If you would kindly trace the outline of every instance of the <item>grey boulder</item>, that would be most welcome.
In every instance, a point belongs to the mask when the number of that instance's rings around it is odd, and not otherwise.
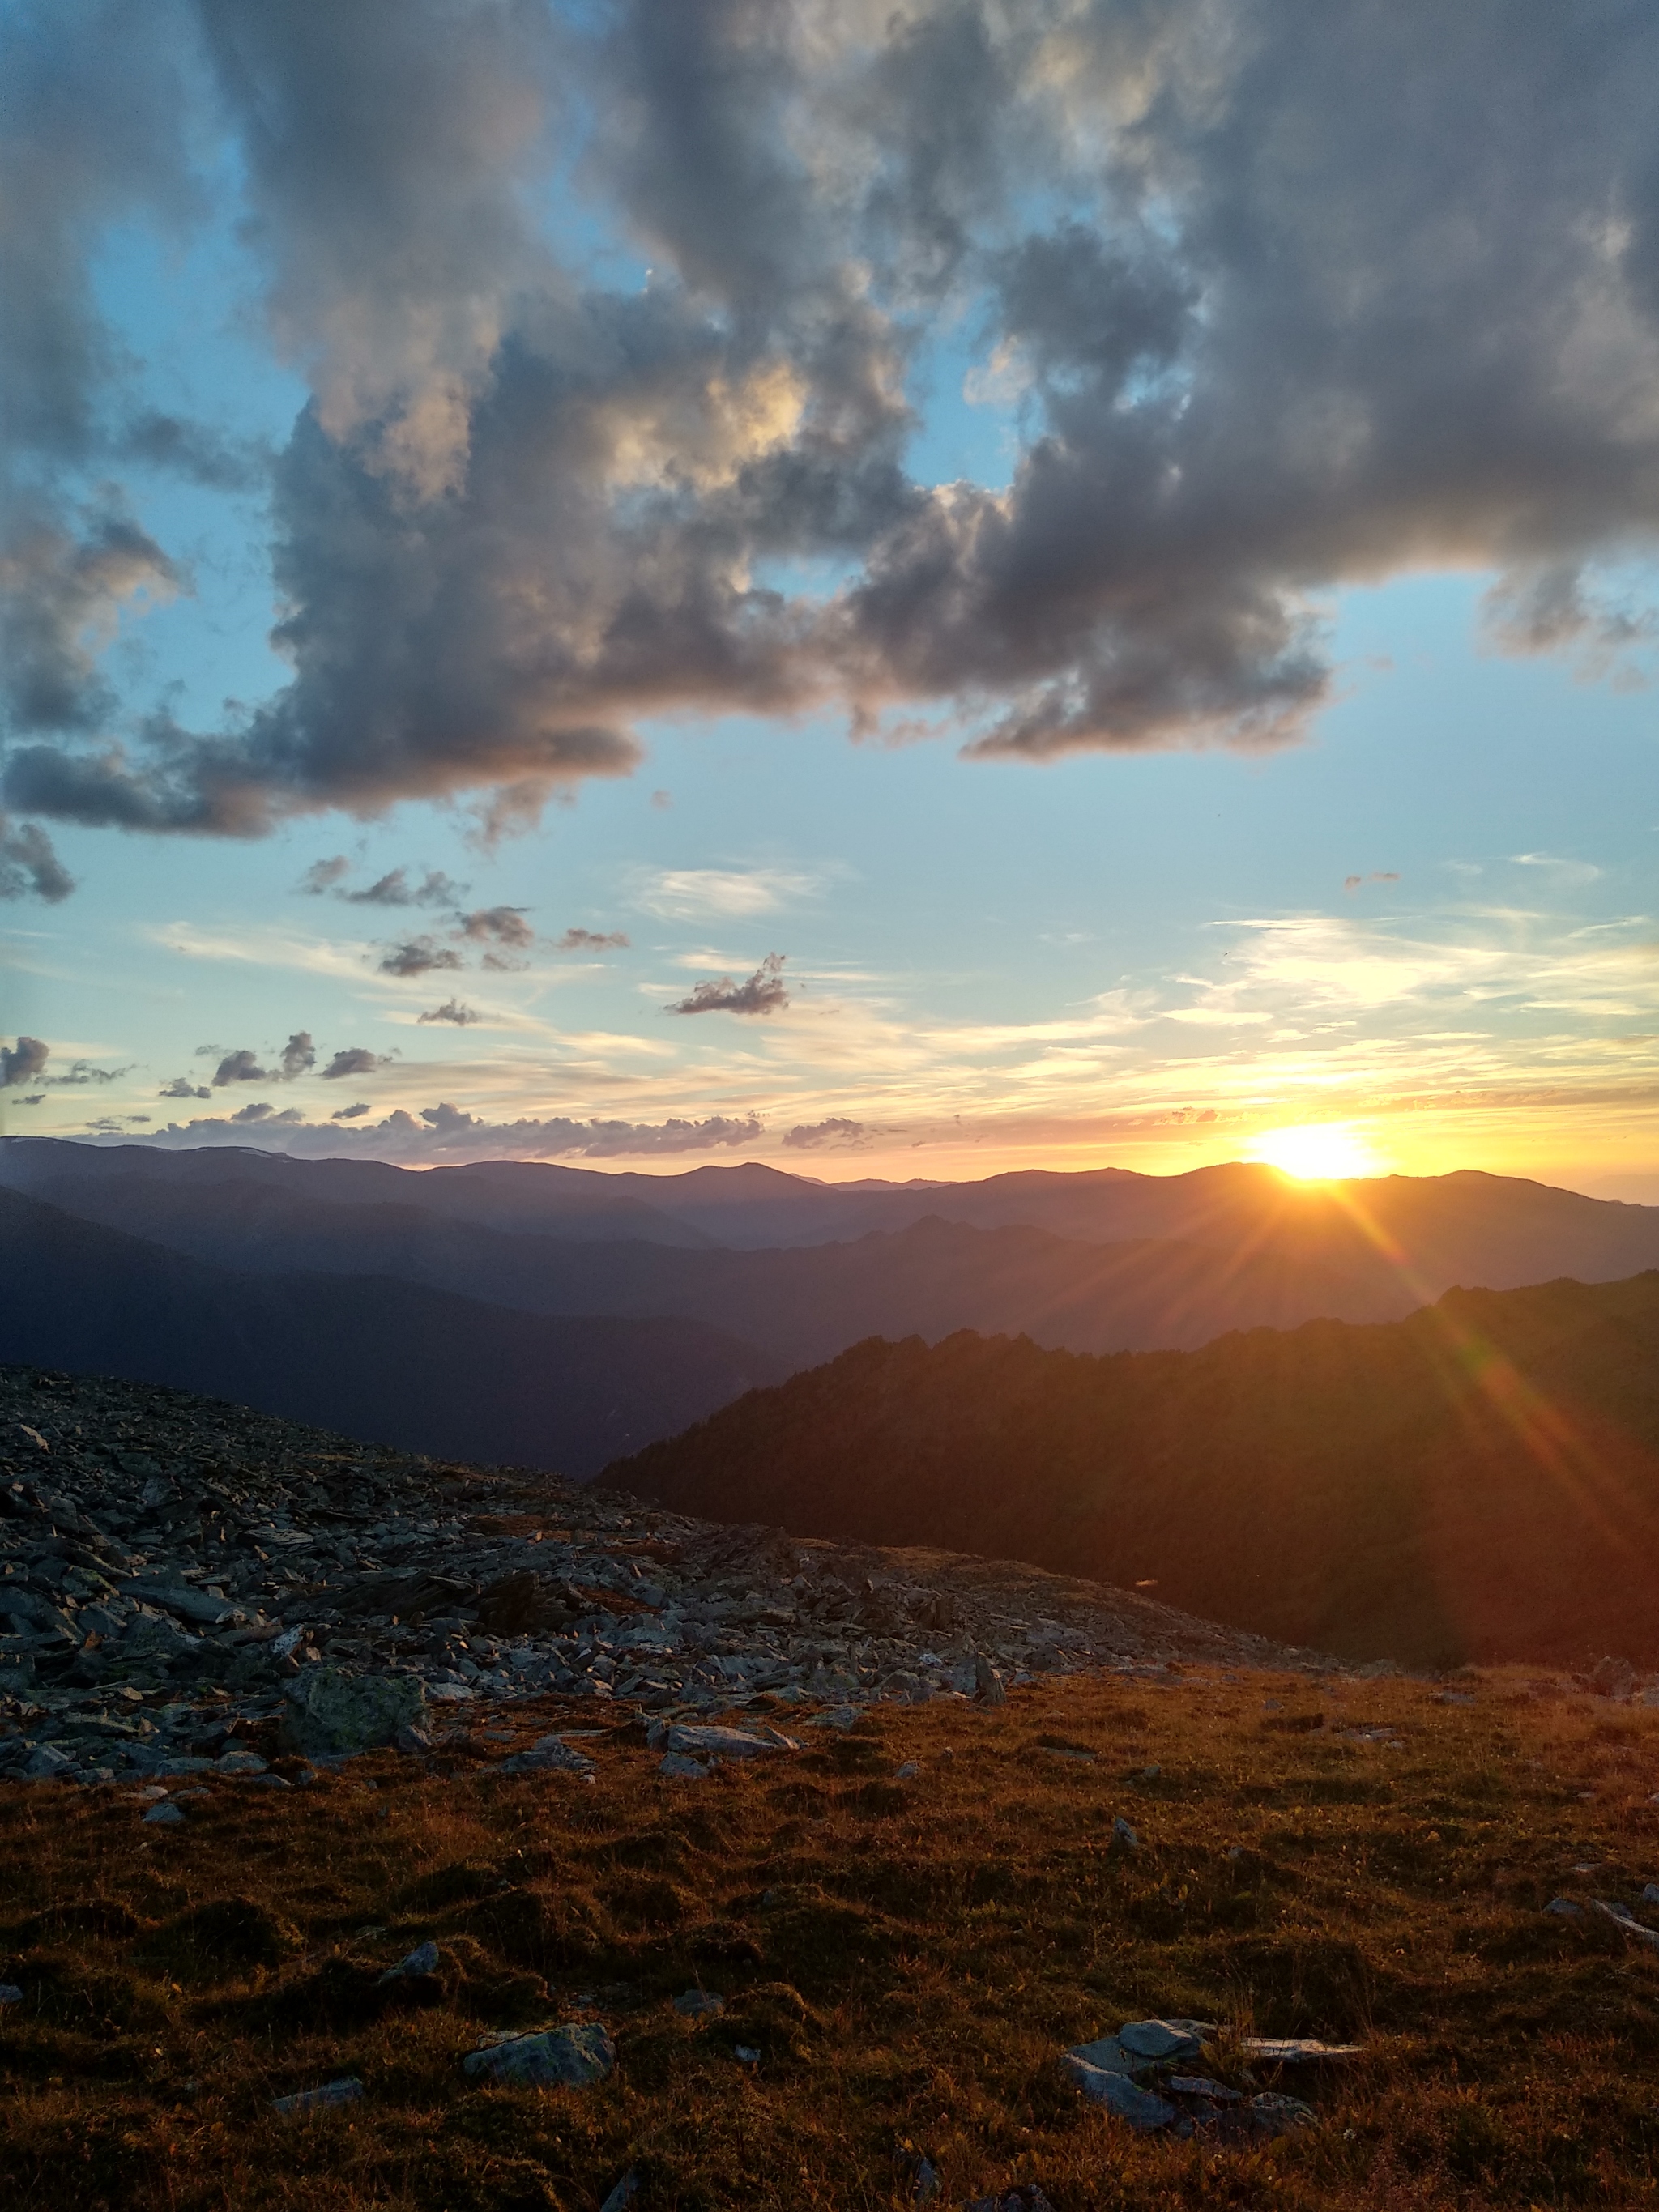
[[[610,2035],[602,2025],[592,2022],[510,2039],[470,2053],[463,2061],[463,2071],[470,2077],[501,2086],[550,2087],[554,2086],[586,2087],[604,2078],[614,2067],[615,2050]]]
[[[347,1754],[392,1745],[402,1729],[418,1725],[424,1711],[424,1692],[420,1680],[410,1675],[349,1675],[330,1666],[307,1668],[289,1690],[282,1730],[289,1747],[307,1758]]]

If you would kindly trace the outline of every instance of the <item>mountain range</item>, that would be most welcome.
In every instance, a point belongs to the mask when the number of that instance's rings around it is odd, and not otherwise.
[[[782,1369],[758,1351],[702,1323],[683,1320],[539,1316],[384,1277],[296,1273],[250,1274],[216,1267],[0,1188],[0,1363],[93,1373],[179,1387],[434,1456],[592,1473],[608,1458],[678,1428]]]
[[[820,1361],[866,1336],[1010,1332],[1073,1351],[1194,1347],[1231,1328],[1326,1318],[1398,1319],[1454,1285],[1507,1288],[1559,1277],[1613,1280],[1659,1264],[1659,1209],[1597,1200],[1524,1181],[1476,1174],[1300,1185],[1265,1167],[1237,1164],[1161,1178],[1110,1170],[1073,1175],[1023,1172],[960,1185],[824,1184],[755,1164],[654,1176],[505,1161],[416,1171],[367,1160],[306,1161],[240,1147],[182,1151],[15,1139],[0,1146],[0,1182],[70,1213],[237,1271],[385,1276],[541,1315],[685,1318],[724,1329],[793,1366]]]
[[[501,1160],[414,1171],[367,1159],[302,1160],[249,1146],[194,1149],[13,1138],[0,1143],[9,1267],[0,1298],[0,1358],[169,1382],[442,1455],[548,1465],[578,1477],[703,1417],[749,1389],[825,1362],[871,1336],[939,1341],[965,1329],[1079,1353],[1195,1350],[1234,1330],[1401,1320],[1455,1285],[1504,1289],[1562,1276],[1607,1282],[1659,1265],[1659,1212],[1479,1173],[1310,1186],[1249,1164],[1156,1178],[1115,1170],[1006,1174],[972,1182],[826,1183],[755,1163],[655,1176]]]
[[[778,1387],[753,1392],[690,1431],[606,1470],[605,1480],[707,1518],[777,1522],[796,1534],[894,1545],[951,1545],[1146,1589],[1182,1609],[1297,1645],[1425,1664],[1514,1659],[1579,1662],[1610,1650],[1652,1666],[1659,1648],[1659,1271],[1594,1286],[1567,1281],[1504,1292],[1455,1291],[1399,1323],[1358,1325],[1327,1321],[1231,1334],[1198,1351],[1086,1357],[963,1332],[940,1343],[869,1341]]]

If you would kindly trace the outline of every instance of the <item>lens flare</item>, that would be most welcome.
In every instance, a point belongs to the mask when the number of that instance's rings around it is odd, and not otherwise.
[[[1382,1162],[1352,1124],[1301,1125],[1265,1132],[1251,1141],[1249,1156],[1300,1180],[1334,1180],[1372,1176],[1382,1172]]]

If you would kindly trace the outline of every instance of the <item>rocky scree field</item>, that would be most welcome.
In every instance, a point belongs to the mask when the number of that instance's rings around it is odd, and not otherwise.
[[[7,2200],[27,2207],[500,2208],[949,2207],[1465,2207],[1650,2203],[1659,2122],[1658,1909],[1659,1717],[1629,1669],[1411,1680],[1251,1644],[1121,1594],[990,1563],[781,1546],[775,1531],[717,1529],[522,1475],[429,1467],[173,1394],[9,1372],[3,1532],[16,1599],[53,1574],[58,1622],[14,1609],[0,1803],[0,2089]],[[508,1595],[575,1613],[516,1633],[481,1616]],[[517,1563],[538,1534],[559,1564],[547,1577]],[[443,1558],[451,1586],[400,1613]],[[675,1619],[666,1655],[628,1639]],[[368,1584],[375,1610],[329,1601]]]

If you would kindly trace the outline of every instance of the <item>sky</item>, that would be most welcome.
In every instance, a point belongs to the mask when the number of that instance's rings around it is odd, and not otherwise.
[[[1164,1174],[1236,1157],[1338,1172],[1489,1169],[1659,1203],[1654,536],[1659,520],[1659,21],[1639,5],[1276,0],[0,0],[0,1111],[9,1133],[259,1145],[428,1164],[501,1155],[666,1171],[749,1158],[834,1179],[1120,1165]]]

